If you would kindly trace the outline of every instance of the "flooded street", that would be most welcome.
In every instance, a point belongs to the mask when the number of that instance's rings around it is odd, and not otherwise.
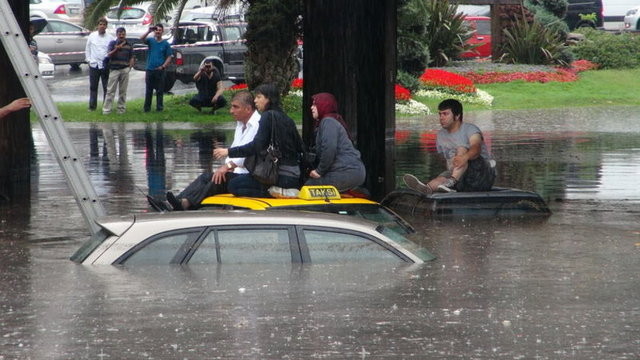
[[[439,258],[422,266],[304,265],[171,266],[127,268],[111,266],[80,266],[67,259],[88,236],[88,230],[39,125],[33,131],[36,153],[29,199],[0,203],[0,359],[509,359],[640,359],[640,157],[640,107],[617,107],[528,111],[489,111],[465,114],[465,120],[482,128],[498,164],[497,185],[539,192],[554,214],[544,221],[496,219],[428,219],[418,215],[405,218],[417,228],[420,243]],[[233,137],[233,125],[218,127],[177,123],[151,124],[100,124],[68,123],[69,132],[109,215],[148,211],[143,192],[161,194],[168,190],[181,190],[202,171],[216,165],[211,158],[212,139],[226,143]],[[401,188],[401,175],[407,172],[430,178],[443,169],[435,153],[436,118],[398,120],[396,139],[396,183]]]

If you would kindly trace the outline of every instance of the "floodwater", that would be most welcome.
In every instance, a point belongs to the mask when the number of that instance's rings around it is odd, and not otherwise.
[[[0,360],[11,359],[547,359],[640,359],[640,191],[640,107],[619,107],[531,111],[491,111],[468,114],[464,119],[483,128],[499,165],[498,185],[537,191],[548,203],[554,215],[544,221],[489,219],[434,220],[417,217],[407,218],[418,230],[421,243],[439,258],[423,266],[335,265],[276,266],[172,266],[131,268],[76,265],[67,259],[87,236],[87,229],[39,126],[33,131],[37,155],[29,200],[0,204]],[[67,127],[109,214],[148,211],[142,192],[161,193],[167,189],[182,189],[204,169],[210,167],[212,139],[224,142],[232,138],[232,128],[195,128],[190,124],[71,124]],[[441,170],[433,149],[436,118],[398,120],[396,157],[398,180],[405,171],[431,177]]]

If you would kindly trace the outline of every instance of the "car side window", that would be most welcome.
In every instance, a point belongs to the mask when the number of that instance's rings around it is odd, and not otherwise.
[[[224,27],[223,30],[225,34],[225,37],[227,41],[233,41],[240,40],[242,36],[239,28],[237,27]]]
[[[116,261],[128,265],[168,264],[174,262],[180,262],[182,257],[178,256],[180,259],[175,259],[178,254],[184,252],[183,246],[187,243],[192,243],[198,236],[202,232],[198,230],[190,232],[170,233],[164,236],[160,236],[149,241],[141,244],[141,246],[133,250],[131,254],[122,261]]]
[[[52,32],[80,32],[80,30],[72,25],[60,22],[50,22],[49,25],[51,26]]]
[[[292,256],[288,229],[278,228],[265,229],[227,229],[212,231],[206,236],[189,261],[189,264],[215,263],[218,261],[223,264],[256,263],[267,263],[274,264],[291,263]]]
[[[404,262],[401,258],[386,248],[367,237],[351,233],[347,233],[322,230],[307,229],[303,229],[304,236],[309,253],[311,263],[357,262],[365,262],[369,261],[384,262]]]

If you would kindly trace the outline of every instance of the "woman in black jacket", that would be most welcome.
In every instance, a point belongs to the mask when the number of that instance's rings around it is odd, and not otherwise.
[[[216,159],[228,156],[233,157],[246,157],[257,154],[268,147],[271,141],[272,127],[273,125],[277,147],[280,152],[278,179],[275,185],[282,188],[300,188],[300,172],[299,159],[303,149],[301,137],[293,120],[282,111],[279,92],[274,84],[262,84],[255,89],[255,97],[254,101],[257,109],[261,114],[260,124],[256,135],[253,141],[244,145],[227,149],[219,148],[214,150],[214,155]],[[236,196],[269,197],[268,186],[259,182],[249,174],[237,176],[228,183],[228,190]]]

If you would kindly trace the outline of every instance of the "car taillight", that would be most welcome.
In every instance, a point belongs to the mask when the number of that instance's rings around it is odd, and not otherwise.
[[[143,18],[142,25],[148,25],[152,23],[152,16],[149,14],[145,14]]]
[[[184,63],[182,55],[180,52],[176,52],[175,60],[175,64],[178,66],[182,66]]]
[[[54,14],[66,14],[66,10],[65,5],[59,5],[54,12]]]

